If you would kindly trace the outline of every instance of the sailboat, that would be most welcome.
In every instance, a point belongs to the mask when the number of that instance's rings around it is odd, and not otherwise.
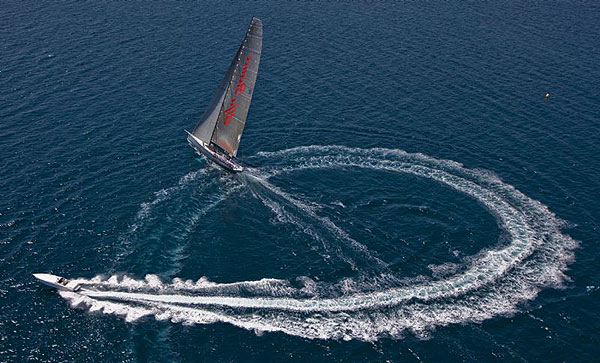
[[[253,17],[242,42],[228,70],[216,91],[206,110],[197,125],[191,133],[186,130],[188,143],[199,154],[232,172],[240,172],[244,168],[237,162],[236,158],[242,133],[245,126],[247,116],[256,81],[262,46],[262,22],[257,17]]]

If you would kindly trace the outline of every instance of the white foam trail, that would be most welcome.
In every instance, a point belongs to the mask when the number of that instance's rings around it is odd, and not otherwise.
[[[200,219],[219,204],[228,198],[233,193],[241,189],[242,185],[235,185],[230,187],[221,194],[217,194],[212,197],[207,199],[201,207],[195,208],[192,214],[185,218],[185,226],[182,232],[174,234],[175,238],[181,241],[186,241],[189,236],[198,223]],[[180,261],[185,257],[185,252],[188,246],[187,241],[182,244],[178,244],[174,249],[168,250],[166,254],[170,255],[174,265],[170,270],[165,272],[165,275],[171,276],[180,271],[181,267]]]
[[[162,189],[154,193],[154,199],[149,202],[144,202],[140,204],[140,208],[133,222],[128,229],[119,239],[118,252],[114,262],[120,261],[132,252],[131,242],[130,238],[147,222],[152,210],[155,206],[168,200],[178,191],[183,189],[196,180],[201,176],[207,174],[203,168],[186,174],[180,178],[175,186]]]
[[[268,182],[267,177],[259,174],[256,170],[252,170],[251,174],[260,184],[271,192],[279,196],[297,208],[313,220],[315,220],[332,233],[338,240],[343,242],[354,251],[361,254],[368,262],[384,267],[388,265],[372,253],[364,245],[352,238],[344,231],[332,222],[329,218],[317,215],[314,208],[284,192],[279,188]],[[278,219],[283,222],[290,222],[297,226],[302,226],[305,233],[311,236],[322,244],[326,251],[331,249],[335,250],[337,256],[341,258],[350,265],[353,270],[358,271],[360,268],[357,264],[351,257],[346,255],[340,247],[332,244],[318,234],[311,225],[307,225],[294,215],[286,212],[283,207],[271,199],[265,197],[259,193],[254,193],[258,198],[277,215]]]
[[[175,280],[169,285],[154,277],[138,280],[127,278],[77,280],[85,286],[82,294],[60,293],[74,304],[111,314],[125,315],[127,321],[151,314],[158,319],[189,324],[210,323],[220,321],[259,331],[278,331],[309,338],[374,340],[383,336],[400,337],[407,329],[420,336],[429,334],[437,326],[483,320],[516,312],[520,303],[535,298],[543,287],[560,287],[567,278],[564,274],[578,244],[559,230],[564,224],[542,204],[529,198],[491,173],[480,170],[470,170],[453,161],[434,159],[421,154],[410,154],[399,150],[309,146],[268,153],[259,153],[256,158],[270,165],[276,162],[285,162],[284,166],[268,166],[250,172],[263,177],[264,185],[311,216],[320,218],[304,204],[267,182],[270,177],[299,170],[322,168],[361,168],[411,174],[437,181],[476,199],[496,217],[499,225],[508,235],[508,243],[498,248],[484,250],[468,259],[467,264],[449,276],[371,292],[360,292],[338,297],[299,298],[303,293],[283,280],[265,280],[224,284]],[[347,234],[329,220],[320,219],[331,231],[341,231],[337,238],[348,244]],[[362,250],[363,245],[357,242],[356,248]]]
[[[146,219],[150,214],[151,211],[154,206],[170,198],[175,192],[184,188],[190,183],[196,180],[201,175],[207,174],[204,168],[196,171],[190,172],[180,178],[176,186],[162,189],[154,193],[155,197],[152,201],[140,203],[140,209],[137,214],[135,222],[130,227],[130,232],[135,232],[140,227],[140,223]]]

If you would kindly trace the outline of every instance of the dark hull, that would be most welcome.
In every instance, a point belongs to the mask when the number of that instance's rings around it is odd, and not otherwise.
[[[203,155],[209,160],[217,164],[228,171],[235,173],[243,171],[243,167],[219,152],[213,151],[209,149],[195,138],[192,134],[188,134],[188,138],[187,139],[189,144],[199,155]]]

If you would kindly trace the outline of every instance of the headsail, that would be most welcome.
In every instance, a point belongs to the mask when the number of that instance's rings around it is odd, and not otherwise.
[[[231,156],[236,156],[255,85],[260,59],[262,47],[262,23],[260,19],[253,17],[242,43],[233,61],[227,76],[229,80],[219,113],[211,140],[212,143],[217,145]]]
[[[260,19],[253,17],[245,36],[225,76],[221,82],[206,110],[193,132],[194,136],[208,144],[215,144],[232,156],[236,155],[246,119],[256,80],[262,46],[262,23]]]
[[[214,131],[225,96],[231,80],[231,76],[235,67],[235,58],[228,71],[222,80],[200,120],[192,132],[195,136],[207,144],[209,144]]]

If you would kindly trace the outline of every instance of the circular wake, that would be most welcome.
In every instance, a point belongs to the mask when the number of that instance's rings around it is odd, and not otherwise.
[[[496,218],[498,224],[508,235],[507,242],[497,248],[484,250],[473,256],[453,275],[442,278],[416,281],[374,291],[358,291],[340,296],[324,296],[318,293],[307,299],[305,292],[287,281],[274,279],[223,284],[212,283],[204,279],[195,282],[175,279],[170,283],[164,283],[151,274],[144,280],[121,277],[82,279],[77,280],[83,287],[82,293],[61,292],[72,304],[89,306],[90,310],[125,316],[128,322],[150,314],[157,319],[190,324],[205,324],[219,321],[258,331],[279,331],[308,338],[376,340],[380,337],[401,337],[406,330],[421,336],[426,335],[438,326],[479,321],[516,312],[520,303],[535,298],[543,287],[559,287],[568,277],[563,273],[573,258],[572,251],[578,244],[559,230],[564,224],[541,203],[531,199],[487,171],[467,169],[458,163],[390,149],[364,149],[330,146],[309,146],[268,153],[260,153],[252,158],[252,163],[267,166],[249,169],[240,177],[243,183],[257,183],[270,193],[253,192],[254,196],[275,213],[280,220],[292,223],[306,223],[281,205],[286,202],[328,231],[327,236],[315,232],[311,237],[336,251],[355,270],[364,261],[385,266],[384,261],[330,220],[317,214],[312,207],[270,183],[271,177],[299,170],[360,168],[410,174],[442,183],[477,200]]]

